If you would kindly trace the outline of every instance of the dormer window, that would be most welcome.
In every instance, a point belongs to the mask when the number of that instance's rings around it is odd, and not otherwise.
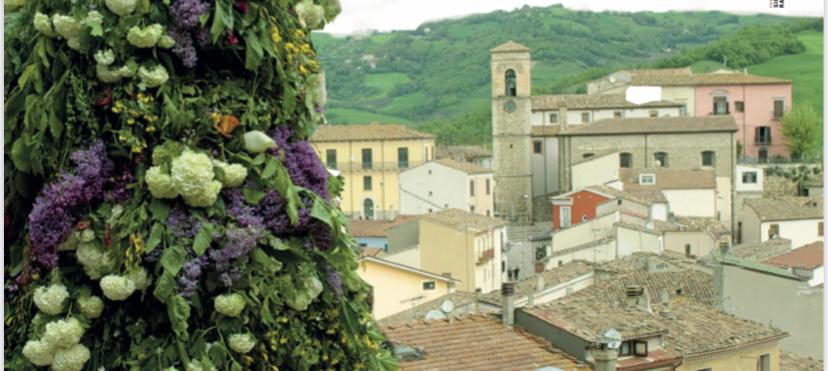
[[[506,92],[506,96],[516,96],[516,72],[512,69],[506,70],[505,76]]]
[[[654,185],[656,182],[656,178],[655,174],[640,174],[639,177],[639,184],[644,185]]]
[[[641,340],[630,340],[626,341],[623,341],[619,349],[619,356],[627,356],[646,357],[648,353],[648,345],[647,341]]]

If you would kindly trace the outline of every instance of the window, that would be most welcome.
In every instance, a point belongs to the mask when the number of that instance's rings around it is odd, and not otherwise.
[[[729,108],[728,104],[727,97],[713,97],[713,115],[724,115],[729,114]]]
[[[365,219],[369,219],[369,220],[374,218],[374,205],[373,200],[369,199],[365,199],[364,201],[363,208],[363,215]]]
[[[774,102],[773,119],[777,120],[782,118],[784,114],[784,100],[782,99],[775,99]]]
[[[559,120],[558,115],[558,113],[550,113],[549,118],[550,123],[553,124],[558,124]]]
[[[656,182],[656,178],[655,174],[640,174],[639,177],[639,184],[644,185],[654,185]]]
[[[823,222],[819,222],[818,225],[818,236],[822,237],[824,233],[824,227]]]
[[[533,141],[533,153],[536,154],[542,154],[542,142],[540,141]]]
[[[586,153],[582,155],[583,160],[584,159],[587,159],[595,156],[594,155],[593,153]]]
[[[423,282],[423,290],[434,290],[436,289],[436,285],[434,281],[425,281],[427,282]]]
[[[469,182],[470,190],[470,196],[475,196],[475,185],[474,180],[472,180]]]
[[[651,110],[653,111],[649,111],[649,117],[654,118],[659,116],[657,110]]]
[[[581,221],[584,222],[588,221],[587,220],[587,215],[583,214],[581,217]]]
[[[742,183],[747,184],[756,184],[757,182],[757,173],[755,172],[746,172],[742,173]]]
[[[770,354],[762,354],[757,361],[757,371],[769,371],[771,370],[770,361]]]
[[[779,236],[779,224],[772,224],[769,226],[768,233],[768,239],[772,239]]]
[[[620,157],[620,167],[625,168],[631,168],[632,166],[632,154],[630,153],[621,153],[619,159]]]
[[[363,179],[363,189],[366,191],[371,191],[372,189],[372,177],[370,176],[364,176]]]
[[[337,161],[336,150],[334,149],[330,149],[326,150],[326,166],[330,169],[337,169]]]
[[[514,70],[510,69],[506,71],[505,76],[506,92],[506,96],[516,96],[516,74]]]
[[[614,111],[613,113],[613,117],[616,118],[622,118],[622,112],[620,111]]]
[[[744,112],[744,102],[742,101],[736,101],[735,104],[735,108],[736,112]]]
[[[756,127],[755,132],[755,136],[756,144],[771,144],[771,128],[768,126],[759,126],[761,127]]]
[[[408,155],[408,148],[406,147],[402,147],[398,148],[398,167],[402,169],[407,168],[408,168],[409,164]]]
[[[692,248],[691,244],[686,244],[685,247],[685,256],[687,257],[691,257],[692,255]]]
[[[372,150],[369,148],[365,148],[363,149],[362,150],[362,168],[368,170],[372,169]]]
[[[657,152],[654,154],[654,158],[656,162],[656,167],[668,167],[668,154],[665,152]]]
[[[475,207],[474,205],[470,205],[470,210],[468,210],[472,213],[476,212],[475,211]]]
[[[645,341],[635,340],[633,344],[634,349],[633,350],[635,356],[644,357],[646,357],[648,353],[648,343]]]
[[[768,152],[767,148],[763,148],[765,147],[759,149],[758,154],[759,162],[762,163],[766,163],[768,159]]]
[[[623,341],[619,349],[619,356],[631,356],[632,354],[632,342],[630,341]]]
[[[491,194],[490,189],[490,179],[486,179],[485,185],[486,189],[486,195],[490,195]]]
[[[703,151],[702,154],[702,166],[707,167],[714,167],[715,165],[715,152],[713,151]]]
[[[586,123],[590,122],[590,114],[587,112],[585,112],[581,114],[581,119],[582,123]]]
[[[571,208],[568,206],[564,206],[560,207],[560,227],[563,228],[569,227],[571,224]]]
[[[686,104],[684,105],[679,107],[679,115],[682,116],[687,116],[687,108]]]

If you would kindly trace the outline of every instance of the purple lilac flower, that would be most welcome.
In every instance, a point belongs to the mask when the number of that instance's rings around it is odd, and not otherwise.
[[[270,153],[275,156],[279,156],[280,152],[284,154],[284,164],[294,184],[310,190],[327,200],[329,199],[328,188],[328,172],[316,154],[311,144],[306,141],[289,141],[293,133],[290,128],[285,125],[280,125],[273,131],[272,136],[278,147],[270,150]]]
[[[155,263],[160,257],[162,250],[161,248],[155,248],[155,249],[148,253],[144,255],[143,261],[150,263]]]
[[[224,246],[219,249],[211,249],[208,254],[216,269],[220,274],[220,278],[226,286],[231,286],[234,280],[238,279],[242,272],[240,266],[246,265],[250,253],[255,247],[263,231],[255,227],[250,226],[242,228],[234,227],[227,230],[224,236]]]
[[[124,169],[121,173],[121,175],[113,178],[111,183],[110,190],[106,192],[105,200],[116,203],[123,203],[129,200],[132,196],[133,192],[126,187],[135,180],[134,179],[133,175],[129,169]]]
[[[209,261],[206,255],[201,256],[193,259],[184,264],[182,271],[177,280],[178,282],[180,292],[183,297],[188,298],[193,296],[198,288],[199,280],[206,268]]]
[[[170,212],[166,220],[167,225],[175,237],[180,238],[194,238],[195,236],[201,228],[202,224],[198,219],[191,215],[187,214],[186,210],[179,206],[175,206]]]
[[[199,46],[205,46],[201,42],[201,33],[206,31],[199,27],[199,17],[209,11],[209,4],[201,0],[175,0],[170,7],[174,20],[172,24],[168,26],[168,32],[175,42],[172,52],[181,59],[182,63],[185,67],[191,68],[195,67],[198,58],[194,45],[194,34],[199,40]]]
[[[229,216],[236,219],[240,226],[245,227],[251,226],[260,229],[265,228],[265,223],[262,217],[257,212],[253,206],[246,204],[242,195],[238,189],[229,189],[224,191],[223,191],[226,201],[227,206],[226,211]]]
[[[195,67],[198,59],[196,50],[194,46],[192,34],[185,30],[180,30],[178,27],[174,26],[169,28],[168,33],[175,41],[175,45],[173,46],[172,51],[182,62],[185,67],[191,68]]]
[[[191,29],[197,27],[199,17],[204,14],[209,10],[209,5],[201,0],[175,0],[170,7],[170,8],[175,20],[175,25],[183,29]]]
[[[113,169],[113,164],[107,155],[103,142],[99,141],[85,150],[75,150],[70,157],[76,165],[76,171],[75,175],[62,172],[56,181],[46,186],[41,195],[37,197],[28,218],[29,230],[29,238],[34,260],[45,267],[50,269],[56,267],[58,260],[58,246],[62,240],[71,230],[76,218],[76,209],[89,204],[104,195],[104,186]]]
[[[326,280],[328,283],[334,290],[336,297],[341,296],[343,291],[342,288],[342,282],[341,277],[337,270],[332,267],[329,267],[326,276]]]

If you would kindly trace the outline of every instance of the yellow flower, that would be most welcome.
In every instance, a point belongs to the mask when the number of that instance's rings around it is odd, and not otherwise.
[[[143,149],[142,148],[141,146],[133,146],[132,148],[132,152],[135,153],[141,153]]]
[[[119,100],[115,102],[112,108],[112,112],[115,113],[121,113],[123,110],[124,106],[123,102]]]
[[[300,65],[299,68],[301,74],[306,76],[307,74],[308,76],[308,72],[307,69],[303,66],[305,65]]]
[[[301,52],[306,54],[310,54],[313,52],[309,44],[305,43],[300,47]]]
[[[271,30],[271,40],[275,43],[279,43],[281,40],[281,36],[279,32],[277,27],[273,26],[272,26],[270,32]]]
[[[288,52],[290,54],[296,54],[297,50],[296,46],[293,43],[289,42],[285,44],[285,48]]]
[[[286,317],[281,317],[280,321],[283,323],[287,323],[288,322],[288,318]]]
[[[280,343],[282,344],[286,344],[288,340],[288,339],[283,337],[280,339]]]
[[[147,133],[152,133],[156,131],[156,129],[153,125],[149,126],[145,129]]]
[[[127,124],[130,125],[136,124],[135,123],[135,119],[133,118],[128,118],[127,120]]]
[[[305,37],[305,33],[300,29],[296,29],[294,34],[296,39],[302,39]]]

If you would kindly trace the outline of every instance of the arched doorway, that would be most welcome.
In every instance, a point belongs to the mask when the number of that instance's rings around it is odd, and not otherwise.
[[[365,219],[370,220],[374,219],[374,204],[373,200],[369,198],[364,200],[363,211],[363,215]]]

